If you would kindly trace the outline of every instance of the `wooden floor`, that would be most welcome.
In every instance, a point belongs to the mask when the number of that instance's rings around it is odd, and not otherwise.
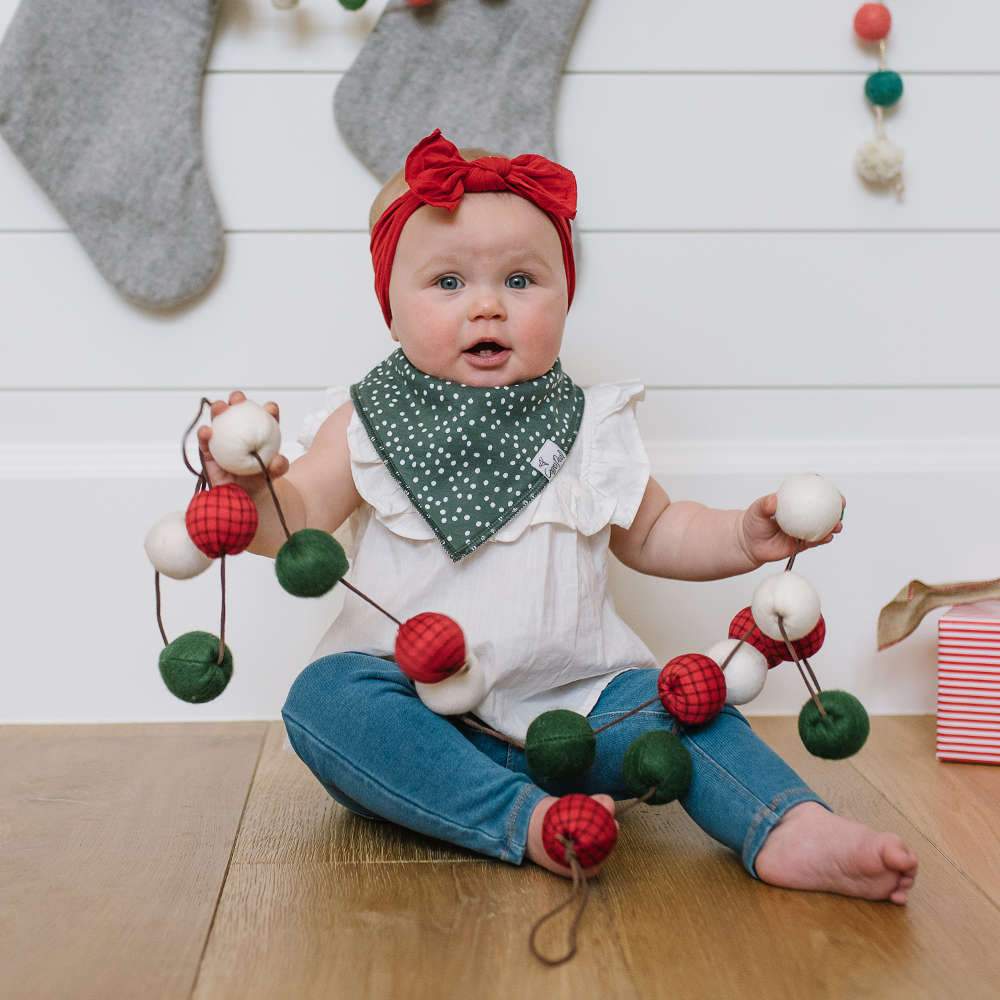
[[[530,864],[517,868],[395,827],[354,817],[332,800],[287,745],[281,723],[0,726],[0,995],[12,998],[289,998],[386,997],[397,998],[782,997],[972,998],[1000,996],[1000,767],[935,761],[933,717],[873,717],[870,740],[856,757],[837,763],[811,757],[802,747],[793,718],[752,718],[753,727],[840,813],[900,834],[919,854],[920,871],[906,907],[775,888],[748,878],[735,854],[712,840],[675,804],[639,808],[623,819],[618,848],[592,887],[575,959],[554,969],[541,965],[527,949],[530,922],[564,898],[570,884]],[[551,954],[565,941],[568,909],[539,944]]]

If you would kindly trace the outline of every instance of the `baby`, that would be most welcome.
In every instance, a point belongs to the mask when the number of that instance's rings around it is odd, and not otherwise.
[[[381,190],[369,213],[376,293],[397,349],[358,383],[328,390],[328,408],[302,440],[309,450],[292,464],[279,453],[268,467],[290,531],[307,526],[333,532],[346,522],[352,530],[350,582],[401,619],[434,609],[461,623],[470,653],[469,683],[483,683],[467,719],[431,711],[392,660],[397,627],[370,605],[351,594],[289,693],[282,715],[292,746],[333,798],[360,816],[392,822],[512,863],[528,859],[562,876],[572,875],[541,847],[542,820],[558,794],[583,790],[614,812],[615,800],[631,796],[622,783],[622,758],[630,742],[649,729],[674,730],[692,755],[692,781],[680,804],[709,835],[736,851],[749,875],[775,885],[906,903],[918,859],[900,838],[837,815],[756,733],[732,704],[703,726],[681,728],[660,704],[629,716],[630,709],[654,696],[661,663],[618,615],[607,589],[607,552],[638,572],[672,579],[711,580],[746,573],[834,537],[806,545],[782,533],[775,520],[776,494],[760,497],[742,512],[671,499],[650,473],[634,411],[645,389],[637,381],[578,388],[559,363],[565,320],[576,287],[570,221],[576,212],[576,179],[565,167],[532,153],[509,159],[479,150],[459,150],[436,130],[411,149],[404,167]],[[533,718],[552,708],[571,708],[597,724],[623,719],[599,737],[594,767],[571,787],[536,785],[526,765],[522,741]],[[197,433],[212,485],[236,479],[251,493],[260,511],[260,526],[249,551],[273,557],[286,538],[262,476],[232,477],[211,460],[211,427]],[[246,398],[235,390],[229,406]],[[228,406],[216,400],[213,417]]]

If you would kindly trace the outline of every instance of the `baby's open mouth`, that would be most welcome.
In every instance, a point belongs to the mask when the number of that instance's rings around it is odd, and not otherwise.
[[[462,353],[471,353],[483,357],[494,355],[508,349],[498,343],[493,341],[481,341]]]

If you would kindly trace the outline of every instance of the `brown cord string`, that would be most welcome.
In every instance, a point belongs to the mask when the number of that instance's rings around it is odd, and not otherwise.
[[[576,938],[577,929],[588,899],[589,888],[587,879],[583,872],[575,853],[572,841],[560,834],[557,838],[564,846],[565,853],[570,863],[573,879],[573,886],[568,898],[537,920],[533,926],[529,938],[529,946],[536,957],[549,966],[557,966],[571,959],[577,951]],[[573,902],[582,884],[582,894],[580,904],[570,926],[568,935],[571,948],[566,954],[558,958],[549,958],[540,952],[535,943],[535,936],[541,925]]]
[[[803,670],[797,653],[793,645],[789,639],[783,623],[783,616],[779,615],[777,618],[780,630],[786,645],[800,673],[810,695],[822,717],[826,718],[828,713],[826,711],[816,692],[812,688]],[[820,689],[817,681],[816,685],[817,691]]]
[[[225,643],[224,643],[226,608],[226,591],[225,568],[225,553],[222,553],[220,557],[222,603],[219,646],[217,662],[216,660],[217,665],[221,665],[224,659]]]
[[[156,613],[157,623],[165,646],[170,645],[164,628],[162,619],[161,608],[160,575],[159,571],[154,569],[154,578],[156,598]]]
[[[286,537],[286,542],[291,536],[268,471],[258,452],[252,451],[251,453],[260,466],[275,506],[281,525]],[[379,604],[341,577],[339,582],[377,609],[399,626],[403,624],[399,619],[383,608]]]
[[[651,786],[648,791],[625,806],[620,809],[616,808],[616,813],[615,818],[620,820],[624,816],[631,810],[640,805],[648,801],[657,791],[657,786]]]

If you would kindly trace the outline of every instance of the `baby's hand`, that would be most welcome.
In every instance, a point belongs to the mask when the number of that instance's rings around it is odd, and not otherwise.
[[[773,516],[777,507],[777,494],[771,493],[756,500],[744,511],[740,523],[740,543],[748,558],[759,566],[766,562],[782,560],[806,549],[829,543],[835,534],[841,532],[843,525],[840,521],[825,538],[815,542],[807,542],[794,538],[782,531]],[[842,510],[847,505],[844,499]]]
[[[226,483],[236,483],[252,495],[267,488],[263,473],[248,475],[235,475],[224,469],[213,459],[208,445],[212,435],[212,427],[207,425],[199,427],[197,434],[203,463],[210,483],[213,487]],[[290,464],[286,457],[279,452],[272,459],[268,467],[268,473],[272,481],[277,480],[288,471]],[[234,390],[230,395],[228,404],[220,400],[211,403],[211,414],[213,419],[232,405],[242,402],[247,398],[241,390]],[[279,411],[276,403],[269,401],[262,407],[278,421]]]

